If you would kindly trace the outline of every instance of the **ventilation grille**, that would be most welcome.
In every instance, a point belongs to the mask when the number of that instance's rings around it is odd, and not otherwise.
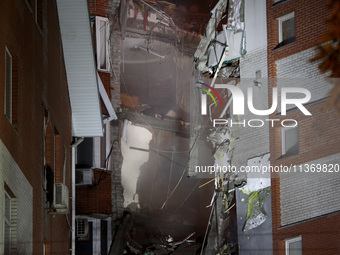
[[[77,227],[76,235],[78,238],[79,239],[83,240],[88,238],[88,220],[85,218],[78,218],[76,222],[77,223],[76,227]]]

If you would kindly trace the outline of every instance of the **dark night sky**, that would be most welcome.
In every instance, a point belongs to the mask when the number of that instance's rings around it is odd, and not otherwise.
[[[200,11],[204,11],[203,12],[207,11],[207,12],[213,8],[217,2],[217,0],[169,0],[167,1],[175,4],[179,6],[179,5],[183,5],[187,7],[188,8],[193,5],[197,5],[200,7]]]

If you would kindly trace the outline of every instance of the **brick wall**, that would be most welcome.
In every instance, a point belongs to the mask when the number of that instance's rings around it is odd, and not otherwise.
[[[328,96],[328,92],[333,88],[332,79],[325,79],[330,73],[321,74],[318,68],[320,61],[311,63],[308,61],[315,56],[316,52],[316,47],[313,47],[306,50],[293,54],[281,59],[277,60],[275,63],[277,71],[277,79],[276,84],[278,88],[278,94],[280,95],[282,87],[299,87],[308,89],[311,93],[311,99],[309,103],[324,99]],[[296,93],[288,94],[287,98],[301,98],[301,94]],[[278,104],[278,111],[281,112],[281,101],[279,95]],[[292,109],[295,105],[288,105],[286,109]]]
[[[71,136],[71,112],[66,81],[58,18],[56,11],[55,1],[38,1],[40,5],[39,10],[39,26],[35,20],[35,1],[14,1],[6,0],[0,2],[0,20],[2,25],[0,29],[0,59],[5,59],[5,48],[6,46],[17,59],[17,76],[13,78],[17,84],[15,107],[16,115],[15,126],[13,126],[4,115],[0,115],[0,138],[3,142],[33,189],[27,188],[27,195],[32,193],[33,199],[26,201],[31,201],[33,209],[31,220],[33,227],[33,242],[26,244],[34,248],[24,248],[19,252],[23,254],[34,253],[41,253],[44,240],[52,244],[52,252],[60,254],[68,252],[70,247],[69,238],[69,229],[64,215],[58,215],[54,218],[47,213],[46,195],[43,191],[44,165],[44,123],[45,109],[47,109],[52,130],[57,129],[60,136],[60,146],[66,145],[66,184],[70,187],[71,156],[70,152]],[[0,102],[4,102],[5,72],[4,61],[0,61]],[[60,160],[63,166],[64,153],[62,149]],[[0,103],[0,111],[4,113],[4,104]],[[21,233],[25,233],[23,228]]]
[[[111,98],[111,91],[110,86],[111,80],[110,75],[111,77],[110,73],[106,72],[102,72],[100,71],[98,72],[101,80],[107,93],[109,98]],[[101,99],[101,103],[102,113],[104,114],[108,114],[108,112],[102,100]]]
[[[102,214],[110,215],[112,210],[111,203],[111,172],[97,170],[93,170],[94,185],[99,183],[98,187],[97,185],[87,187],[89,186],[76,186],[76,214],[79,215]]]
[[[320,172],[322,173],[299,173],[299,167],[306,167],[302,164],[297,166],[297,173],[284,173],[280,174],[280,190],[282,191],[280,195],[281,207],[281,225],[283,226],[334,212],[340,211],[340,203],[337,203],[340,192],[339,178],[340,158],[340,154],[333,154],[333,155],[320,159],[307,162],[311,167],[313,163],[316,167],[318,163],[327,164],[328,170],[330,165],[337,165],[337,169],[332,169],[333,172],[326,173]]]
[[[313,103],[306,108],[311,112],[313,116],[304,116],[299,109],[292,110],[285,116],[273,114],[270,118],[287,119],[294,119],[298,121],[299,154],[293,156],[282,158],[282,128],[276,124],[274,128],[270,128],[270,143],[271,165],[297,165],[309,162],[315,162],[322,163],[340,152],[338,142],[340,138],[339,125],[339,117],[334,108],[322,109],[322,102],[316,101],[324,98],[329,86],[317,70],[317,63],[310,64],[306,62],[313,56],[314,46],[319,45],[319,38],[327,29],[326,20],[330,12],[326,6],[328,1],[283,0],[274,5],[274,1],[267,1],[268,65],[269,87],[269,95],[272,94],[272,87],[276,86],[305,87],[311,91]],[[309,176],[305,178],[295,178],[291,176],[279,178],[274,174],[272,180],[273,245],[274,254],[285,254],[285,239],[302,235],[303,254],[333,254],[339,247],[335,240],[339,237],[339,232],[333,228],[340,216],[336,214],[291,226],[281,227],[284,225],[308,219],[338,210],[332,205],[337,199],[331,190],[332,185],[336,187],[339,181],[332,180],[332,177],[323,175],[320,179]],[[284,46],[274,49],[279,44],[279,23],[277,18],[294,11],[295,23],[295,41]],[[283,82],[274,78],[291,78]],[[273,100],[270,95],[269,105]],[[311,78],[309,80],[300,78]]]
[[[90,17],[91,16],[97,16],[108,17],[109,1],[107,0],[89,0]]]
[[[286,57],[292,54],[297,53],[312,47],[318,45],[320,35],[322,35],[327,29],[326,19],[330,13],[326,6],[328,2],[327,0],[313,0],[309,1],[303,0],[291,0],[281,1],[281,4],[273,5],[274,1],[268,0],[267,3],[267,13],[268,57],[268,62],[271,63],[268,70],[269,77],[275,77],[276,73],[272,65],[273,61]],[[294,11],[295,17],[295,33],[296,37],[295,42],[292,43],[274,50],[274,48],[279,44],[279,32],[278,34],[279,27],[277,18]]]
[[[340,248],[339,237],[340,217],[339,213],[330,215],[309,221],[303,223],[280,229],[279,231],[275,231],[274,241],[274,254],[285,255],[285,239],[301,235],[302,240],[303,254],[321,255],[328,254],[338,254]]]
[[[110,162],[111,162],[110,169],[114,170],[113,171],[112,178],[112,223],[114,224],[115,220],[120,219],[123,215],[123,205],[124,201],[123,192],[123,187],[121,183],[121,178],[122,156],[120,149],[120,145],[121,129],[122,123],[118,120],[116,121],[112,121],[110,130],[111,134],[111,144],[113,144],[113,149]],[[110,3],[110,24],[111,28],[110,41],[111,63],[113,63],[111,67],[113,71],[111,73],[111,102],[115,110],[119,109],[121,106],[120,92],[121,56],[121,37],[118,31],[119,31],[118,13],[119,1],[111,0]],[[112,226],[113,231],[115,231],[115,225]]]

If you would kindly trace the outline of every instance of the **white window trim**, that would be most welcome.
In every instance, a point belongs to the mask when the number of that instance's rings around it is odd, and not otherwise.
[[[282,22],[290,19],[295,17],[295,13],[294,12],[290,12],[292,13],[289,13],[285,15],[278,18],[277,19],[279,23],[279,42],[280,44],[283,40],[282,33],[283,33],[282,28]]]
[[[103,131],[104,135],[103,137],[94,137],[93,140],[93,156],[94,154],[93,161],[93,167],[95,168],[102,169],[106,169],[106,166],[102,164],[102,154],[103,153],[105,154],[105,159],[106,159],[109,153],[111,148],[110,139],[110,123],[108,123],[104,124],[104,126],[105,131],[104,132]],[[104,150],[102,153],[102,143],[105,143]]]
[[[52,167],[54,174],[54,183],[56,179],[56,136],[54,127],[51,125],[52,130],[51,131],[52,134],[51,134],[53,137],[52,141],[53,157],[53,169]]]
[[[293,126],[295,127],[286,127],[282,128],[281,140],[282,142],[282,155],[285,155],[287,152],[285,148],[286,144],[285,140],[286,141],[285,137],[286,139],[286,132],[291,129],[298,128],[298,126]]]
[[[110,61],[109,54],[110,56],[109,49],[109,41],[110,27],[108,18],[97,16],[96,17],[96,43],[97,61],[97,69],[103,71],[110,71]],[[107,26],[106,24],[106,69],[101,69],[100,66],[100,49],[101,41],[100,34],[98,29],[99,27],[100,21],[102,21],[106,22]]]
[[[289,255],[290,255],[289,252],[289,246],[291,243],[301,241],[302,243],[302,237],[300,236],[292,238],[290,238],[285,240],[285,247],[286,253],[284,254]]]
[[[101,252],[101,219],[98,219],[86,216],[77,215],[75,219],[82,218],[86,218],[88,221],[88,225],[91,221],[92,223],[92,233],[93,241],[92,239],[93,245],[93,254],[100,254]],[[112,223],[112,219],[113,218],[109,217],[105,219],[102,219],[107,221],[107,249],[109,252],[112,242],[112,228],[111,230]]]
[[[101,167],[101,137],[94,137],[93,140],[93,167],[96,168],[100,169]]]
[[[11,84],[7,85],[7,79],[6,77],[5,83],[5,88],[4,113],[8,120],[12,123],[12,110],[13,99],[12,95],[13,91],[13,58],[10,52],[6,46],[5,51],[5,69],[6,67],[5,73],[5,77],[7,74],[7,59],[6,55],[8,54],[10,57],[11,62],[10,71],[10,83]],[[10,102],[9,107],[10,107],[9,111],[9,115],[8,117],[7,110],[7,100],[9,100],[10,100]],[[8,85],[10,89],[10,98],[8,99],[7,96],[7,89]]]

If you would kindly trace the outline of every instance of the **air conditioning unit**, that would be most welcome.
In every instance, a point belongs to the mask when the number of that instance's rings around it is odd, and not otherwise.
[[[67,214],[69,210],[69,194],[68,189],[66,185],[62,183],[55,183],[54,186],[54,193],[53,208],[55,213],[66,214]]]
[[[77,218],[76,221],[76,236],[78,240],[88,240],[89,234],[88,219],[86,218]]]
[[[76,175],[75,179],[75,183],[77,186],[86,185],[92,185],[93,183],[93,178],[92,169],[76,169],[76,171],[75,175]]]

